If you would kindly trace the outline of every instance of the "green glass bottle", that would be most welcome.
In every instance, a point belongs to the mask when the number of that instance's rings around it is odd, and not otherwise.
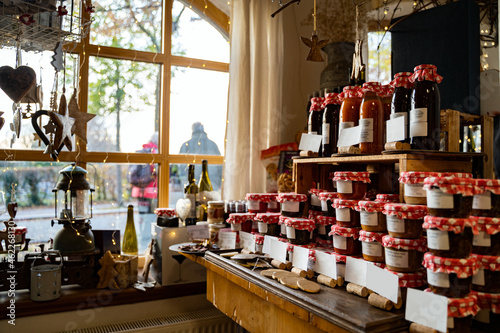
[[[127,220],[125,230],[123,237],[122,246],[122,253],[126,255],[138,255],[138,241],[136,232],[135,228],[133,212],[133,205],[128,205],[127,214]]]
[[[199,216],[199,207],[198,194],[199,190],[194,177],[194,165],[189,165],[188,170],[188,181],[184,188],[184,198],[191,200],[191,207],[187,217],[186,216],[185,223],[187,225],[195,225],[198,220]]]
[[[208,160],[202,160],[202,171],[198,185],[199,191],[200,215],[200,221],[207,221],[207,213],[208,201],[212,201],[212,193],[213,189],[208,173]]]

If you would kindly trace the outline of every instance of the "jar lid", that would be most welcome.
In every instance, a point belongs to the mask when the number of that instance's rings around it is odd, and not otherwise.
[[[264,235],[256,234],[255,235],[255,243],[258,245],[263,245],[265,236]]]
[[[339,199],[334,199],[334,201],[332,205],[333,208],[346,208],[355,209],[358,205],[359,200],[355,200]]]
[[[269,202],[271,198],[270,197],[267,193],[247,193],[245,199],[247,200],[258,201],[262,202],[267,203]]]
[[[406,219],[423,219],[427,214],[427,206],[423,205],[413,205],[398,203],[385,203],[383,214],[390,216],[395,216],[399,218]]]
[[[388,235],[385,233],[371,232],[364,230],[360,230],[359,233],[359,240],[365,242],[377,242],[382,243],[382,240],[383,236]]]
[[[227,223],[234,224],[240,224],[245,222],[249,220],[253,221],[255,217],[256,214],[254,213],[231,213],[226,221]]]
[[[308,213],[308,218],[312,220],[316,220],[318,216],[322,215],[322,213],[324,212],[320,211],[309,210]]]
[[[336,192],[321,192],[319,195],[319,200],[322,201],[332,200],[338,197],[338,193]]]
[[[285,223],[285,222],[284,220],[288,217],[280,215],[279,218],[279,220],[278,224],[281,225]]]
[[[416,250],[420,252],[425,252],[427,249],[426,243],[427,245],[426,239],[423,237],[419,239],[412,239],[394,238],[389,235],[385,235],[382,239],[382,243],[384,247],[388,247],[393,248],[407,250]]]
[[[439,83],[441,83],[443,77],[437,74],[437,68],[435,65],[427,64],[421,64],[423,65],[416,66],[414,69],[414,73],[410,76],[409,81],[413,83],[413,82],[418,81],[431,81]]]
[[[279,222],[279,219],[281,215],[280,213],[257,213],[255,217],[255,220],[263,222],[269,224],[274,224]]]
[[[480,231],[486,232],[487,234],[492,235],[497,234],[500,230],[500,218],[494,217],[483,217],[471,216],[470,218],[474,220],[475,220],[477,228]]]
[[[475,257],[482,266],[483,268],[487,270],[496,272],[500,271],[500,256],[478,255],[480,254],[471,254],[471,257]]]
[[[313,220],[304,218],[298,218],[286,217],[284,220],[285,225],[288,227],[293,227],[294,229],[301,230],[306,230],[311,231],[315,229],[315,223]]]
[[[489,191],[494,194],[499,195],[500,193],[500,180],[498,179],[474,179],[477,192],[474,194],[480,194],[486,192],[484,191]]]
[[[339,98],[342,102],[347,98],[362,98],[362,91],[359,87],[355,86],[346,86],[342,89],[344,90],[339,94]]]
[[[381,85],[379,95],[382,98],[391,98],[394,92],[394,87],[389,84],[385,85]]]
[[[287,201],[294,202],[303,202],[307,201],[307,195],[303,194],[298,194],[293,192],[289,192],[287,193],[279,193],[277,199],[278,202],[283,203]]]
[[[309,194],[313,194],[319,196],[320,193],[325,192],[325,191],[326,190],[313,188],[308,191]]]
[[[379,94],[381,91],[381,84],[378,82],[366,82],[364,83],[363,84],[362,89],[364,93],[368,91],[375,92],[373,93]]]
[[[370,201],[366,201],[362,200],[358,202],[358,208],[360,208],[355,210],[361,211],[360,210],[360,209],[364,209],[365,211],[373,213],[374,212],[382,212],[384,209],[385,202]]]
[[[217,206],[224,206],[225,202],[224,204],[224,201],[208,201],[207,203],[208,205]]]
[[[500,314],[500,294],[496,294],[480,292],[476,291],[471,291],[471,294],[476,296],[478,300],[478,305],[479,305],[481,309],[485,309],[497,314]]]
[[[423,189],[428,190],[434,187],[439,187],[441,191],[450,194],[461,194],[464,196],[471,196],[476,193],[474,184],[474,180],[468,178],[452,177],[428,177],[424,179],[424,184]]]
[[[333,104],[337,104],[337,105],[341,104],[341,102],[340,97],[338,93],[328,93],[325,95],[325,99],[323,103],[322,108],[324,108],[328,105]]]
[[[338,171],[334,173],[334,176],[333,180],[338,181],[338,180],[349,181],[361,181],[364,183],[371,183],[371,181],[369,177],[370,176],[369,172],[354,172]]]
[[[407,89],[411,89],[413,84],[409,81],[409,77],[414,73],[408,72],[399,72],[394,75],[394,80],[390,82],[390,85],[394,87],[403,87]]]
[[[311,101],[311,105],[309,111],[309,112],[316,111],[321,111],[321,109],[324,99],[323,97],[314,97],[309,101]]]
[[[177,216],[174,208],[156,208],[154,211],[154,213],[158,216],[174,217]]]
[[[398,276],[399,280],[399,287],[403,287],[416,288],[421,286],[427,284],[426,279],[426,270],[424,269],[419,269],[418,271],[410,273],[395,272],[387,268],[385,268],[385,270],[393,274]]]
[[[480,267],[477,258],[473,257],[472,255],[467,258],[448,258],[436,256],[429,252],[425,253],[422,265],[426,268],[434,272],[439,272],[449,274],[453,273],[457,275],[457,277],[463,279],[471,276],[476,274]]]
[[[423,183],[425,178],[430,177],[449,177],[468,178],[472,178],[472,173],[465,173],[443,172],[426,172],[410,171],[405,172],[401,172],[399,179],[399,182],[406,184],[414,184]]]
[[[336,217],[319,215],[316,218],[317,223],[321,225],[332,225],[336,223]]]
[[[474,234],[478,234],[478,229],[475,220],[470,218],[453,218],[437,217],[428,215],[424,217],[424,222],[422,227],[426,229],[436,228],[443,231],[449,231],[453,232],[457,234],[462,233],[465,227],[471,227]]]
[[[376,202],[395,203],[399,203],[399,194],[377,194],[376,197]]]
[[[356,239],[359,237],[359,233],[361,229],[362,228],[349,228],[341,227],[338,225],[331,225],[331,230],[328,235],[330,236],[337,235],[345,237],[350,237]]]

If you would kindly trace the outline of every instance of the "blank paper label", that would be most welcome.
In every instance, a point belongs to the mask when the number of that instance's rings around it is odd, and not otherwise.
[[[268,229],[268,227],[267,223],[262,222],[258,222],[258,229],[259,233],[265,233],[263,234],[267,233]]]
[[[479,234],[473,236],[473,246],[490,247],[491,245],[491,238],[489,234],[487,232],[483,231],[479,231]]]
[[[350,180],[346,181],[342,180],[337,180],[337,192],[342,193],[348,193],[346,194],[352,193],[353,189],[352,188],[352,181]]]
[[[399,218],[395,216],[389,216],[388,214],[387,219],[387,230],[391,232],[398,233],[405,233],[405,225],[404,220]]]
[[[408,252],[406,251],[403,252],[399,251],[392,250],[391,248],[385,248],[385,250],[386,264],[391,266],[403,268],[408,268]]]
[[[346,237],[335,235],[334,234],[333,239],[334,247],[338,249],[346,250],[347,248],[346,241]]]
[[[318,196],[314,194],[311,194],[311,205],[314,206],[321,206],[321,201],[320,201]]]
[[[427,240],[428,246],[430,249],[441,250],[448,250],[450,249],[449,242],[449,236],[447,231],[428,229],[427,232]]]
[[[340,122],[339,125],[339,134],[342,129],[345,129],[354,127],[354,122]]]
[[[427,190],[427,204],[428,208],[445,209],[454,209],[453,196],[452,194],[445,193],[443,192],[439,189],[429,189],[431,190]]]
[[[328,123],[323,123],[322,126],[323,145],[330,144],[330,124]]]
[[[476,275],[473,275],[472,283],[476,285],[483,286],[485,285],[484,271],[483,267],[482,269],[481,267]]]
[[[300,208],[300,202],[298,202],[292,201],[294,202],[288,201],[284,201],[286,202],[282,203],[282,210],[288,212],[299,212]]]
[[[363,240],[362,245],[362,253],[368,256],[379,257],[381,257],[383,249],[382,245],[378,242],[364,242]]]
[[[376,212],[371,212],[364,211],[360,212],[360,222],[362,225],[371,226],[377,226],[378,224],[378,213]]]
[[[249,200],[247,201],[248,207],[248,209],[251,210],[259,210],[260,208],[260,201],[254,200]]]
[[[321,201],[321,205],[323,213],[324,212],[328,212],[328,201]]]
[[[391,116],[392,119],[386,121],[386,142],[404,141],[407,137],[407,128],[406,119],[404,116],[400,117],[396,117],[392,118],[392,113]],[[406,114],[405,112],[402,113]]]
[[[291,239],[295,239],[295,229],[292,227],[286,226],[286,232],[287,238]]]
[[[491,205],[491,192],[489,191],[485,191],[485,192],[481,194],[477,194],[473,196],[473,209],[484,210],[489,210],[492,208]]]
[[[427,270],[427,279],[428,283],[434,286],[444,288],[448,288],[450,287],[449,276],[448,274],[439,272],[433,272],[432,270],[428,269]]]
[[[350,220],[350,209],[348,208],[336,208],[336,220],[338,221],[345,222],[349,222]]]
[[[404,187],[404,195],[410,197],[426,197],[427,193],[426,190],[423,189],[423,184],[405,184]]]
[[[325,235],[326,233],[326,226],[321,224],[317,226],[318,234],[321,235]]]

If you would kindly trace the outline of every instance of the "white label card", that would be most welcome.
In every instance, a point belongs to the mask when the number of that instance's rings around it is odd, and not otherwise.
[[[449,240],[449,236],[447,231],[438,230],[434,229],[427,229],[427,240],[428,246],[430,249],[441,250],[450,250]]]
[[[479,231],[479,234],[473,236],[473,246],[491,247],[491,238],[489,234],[487,232],[483,231]]]
[[[441,332],[447,332],[448,310],[448,301],[447,297],[428,292],[424,292],[413,288],[407,288],[407,298],[405,316],[406,320],[413,322],[432,328]]]
[[[387,121],[386,122],[386,137],[387,137],[386,141],[389,142],[402,141],[406,139],[408,135],[407,134],[406,118],[404,117],[396,117],[398,118],[391,119]]]
[[[288,226],[286,226],[286,234],[288,239],[295,239],[295,228]]]
[[[477,194],[473,196],[473,209],[484,210],[489,210],[492,208],[491,205],[491,192],[489,191],[485,191],[485,192],[481,194]]]
[[[236,245],[237,233],[233,232],[219,232],[219,242],[222,250],[223,249],[235,249]]]
[[[270,256],[273,258],[282,262],[286,262],[287,248],[287,243],[279,241],[278,239],[274,238],[272,240],[271,238],[271,243]]]
[[[382,245],[378,242],[367,242],[363,241],[362,244],[362,252],[364,255],[376,257],[381,257],[384,249]]]
[[[248,207],[246,207],[250,210],[259,210],[260,208],[260,201],[256,200],[248,200],[247,203]]]
[[[333,238],[333,242],[334,248],[345,250],[347,249],[346,238],[347,237],[336,235],[334,235]]]
[[[299,148],[299,150],[318,152],[321,146],[322,139],[322,135],[311,134],[307,134],[303,133],[301,137]]]
[[[328,276],[332,278],[337,279],[337,268],[335,255],[328,254],[324,252],[317,250],[315,254],[316,256],[316,261],[313,270],[318,273]]]
[[[410,197],[426,197],[427,193],[426,190],[423,189],[423,185],[418,183],[416,184],[405,184],[404,187],[404,195]]]
[[[385,250],[385,256],[387,265],[397,267],[404,268],[408,268],[409,263],[408,262],[408,252],[406,251],[402,251],[394,250],[390,248],[386,247]]]
[[[256,250],[255,235],[245,232],[241,232],[239,233],[240,239],[240,246],[245,249],[252,252],[255,252]]]
[[[262,253],[265,254],[271,254],[271,243],[273,239],[277,241],[278,241],[278,238],[276,237],[265,235],[264,238]]]
[[[337,192],[344,193],[351,193],[353,192],[352,181],[350,180],[338,180],[337,183]]]
[[[361,225],[370,226],[377,226],[378,224],[378,214],[377,212],[373,212],[361,211],[360,214],[360,221]]]
[[[399,302],[398,301],[399,283],[399,278],[398,276],[387,271],[372,264],[368,264],[367,267],[366,287],[374,291],[380,295],[390,300],[395,303]]]
[[[485,284],[484,268],[480,268],[477,274],[473,275],[472,284],[478,285],[480,286],[484,286]]]
[[[350,208],[336,208],[336,220],[338,221],[345,222],[349,222],[350,220]]]
[[[311,205],[314,206],[321,206],[321,201],[320,201],[318,196],[314,194],[311,194]]]
[[[300,208],[300,202],[294,201],[286,201],[282,203],[282,210],[288,212],[299,212]]]
[[[208,225],[189,225],[191,226],[187,226],[188,239],[193,240],[209,239],[209,230]]]
[[[427,280],[429,284],[437,287],[446,288],[450,288],[449,274],[445,273],[437,272],[432,271],[431,269],[427,269]]]
[[[268,231],[268,227],[267,223],[262,222],[258,222],[258,229],[259,233],[266,234]]]
[[[351,282],[355,283],[362,286],[366,286],[367,280],[367,267],[368,263],[362,259],[357,259],[347,256],[346,259],[346,263],[345,280]]]
[[[337,147],[351,146],[359,144],[361,132],[361,127],[359,126],[353,126],[355,127],[341,129],[340,132]]]
[[[444,193],[439,189],[430,189],[428,190],[427,191],[427,204],[428,208],[445,209],[454,209],[453,194]]]
[[[396,216],[392,215],[388,215],[386,220],[387,222],[387,230],[391,232],[398,233],[405,233],[405,225],[404,220],[399,218]]]
[[[303,270],[307,270],[308,269],[309,249],[298,246],[294,246],[292,265]]]

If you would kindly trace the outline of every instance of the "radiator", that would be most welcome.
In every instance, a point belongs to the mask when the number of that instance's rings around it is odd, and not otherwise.
[[[185,313],[150,319],[138,320],[130,322],[119,323],[69,331],[63,333],[104,333],[127,332],[168,333],[230,333],[239,331],[237,324],[215,308],[211,308],[188,313]]]

